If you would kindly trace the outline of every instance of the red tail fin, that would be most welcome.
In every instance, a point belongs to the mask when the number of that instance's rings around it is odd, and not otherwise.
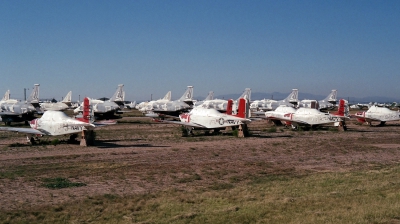
[[[343,99],[342,98],[339,102],[338,110],[337,115],[341,116],[345,116],[345,100]]]
[[[90,115],[91,117],[90,111],[91,113],[90,109],[90,105],[89,98],[85,97],[83,101],[83,121],[87,123],[91,122],[90,121]]]
[[[246,100],[244,98],[240,98],[238,101],[238,112],[236,116],[242,118],[246,118]]]
[[[226,114],[231,115],[232,115],[232,112],[233,100],[231,99],[229,100],[228,101]]]
[[[83,114],[82,118],[75,118],[78,120],[83,122],[90,123],[91,121],[91,111],[89,98],[85,97],[83,101]]]

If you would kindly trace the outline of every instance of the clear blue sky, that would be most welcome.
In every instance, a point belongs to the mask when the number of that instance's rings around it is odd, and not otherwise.
[[[157,0],[109,1],[93,0],[89,1],[57,0],[1,0],[0,5],[0,95],[10,88],[12,98],[23,98],[23,87],[31,89],[35,83],[40,83],[40,97],[61,99],[68,91],[72,90],[73,100],[78,100],[78,95],[96,98],[104,96],[111,97],[118,84],[124,84],[127,100],[143,100],[162,97],[171,89],[173,99],[180,97],[188,85],[194,85],[194,96],[206,96],[211,89],[216,95],[236,93],[240,94],[247,86],[254,92],[290,92],[292,88],[298,88],[299,92],[326,95],[333,89],[337,89],[340,97],[384,96],[400,98],[400,1],[305,0],[244,1],[222,0]]]

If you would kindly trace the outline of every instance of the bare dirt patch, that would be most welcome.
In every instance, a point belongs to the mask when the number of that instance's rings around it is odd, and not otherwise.
[[[81,147],[77,144],[41,145],[31,146],[24,143],[25,137],[11,133],[0,133],[0,210],[26,209],[47,205],[57,205],[62,203],[78,201],[92,196],[108,194],[127,195],[168,190],[172,188],[188,191],[201,188],[207,189],[223,184],[240,185],[250,181],[252,177],[271,175],[304,175],[317,172],[340,172],[352,170],[362,170],[398,164],[400,160],[400,127],[395,122],[383,127],[360,126],[348,121],[349,131],[339,132],[330,127],[312,131],[294,131],[277,126],[276,132],[270,132],[272,125],[264,121],[256,121],[249,126],[252,136],[244,139],[233,137],[230,131],[217,135],[206,136],[199,131],[194,137],[181,137],[180,128],[176,125],[153,123],[144,118],[123,118],[119,124],[97,130],[97,146]],[[44,178],[66,178],[71,181],[85,183],[87,186],[59,189],[49,189],[43,186]],[[15,142],[24,144],[14,146]]]

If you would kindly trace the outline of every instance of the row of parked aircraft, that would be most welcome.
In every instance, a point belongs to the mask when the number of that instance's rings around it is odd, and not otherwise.
[[[61,102],[41,102],[39,99],[39,84],[35,84],[31,94],[26,101],[19,101],[14,99],[10,99],[10,90],[7,91],[0,102],[1,113],[0,111],[1,120],[7,125],[9,125],[13,122],[27,122],[35,118],[34,114],[42,114],[46,111],[63,111],[69,109],[74,109],[74,113],[79,114],[83,114],[83,102],[81,105],[71,102],[72,92],[68,92]],[[124,85],[120,84],[112,97],[108,100],[89,99],[91,105],[93,109],[94,116],[99,119],[108,119],[113,118],[114,115],[123,112],[124,107],[134,107],[135,105],[131,103],[125,105],[124,97],[125,93],[123,90]]]
[[[201,129],[218,131],[227,127],[244,127],[253,120],[252,115],[261,115],[277,124],[282,123],[296,128],[300,126],[313,127],[333,123],[345,127],[345,121],[353,117],[357,118],[361,122],[368,122],[379,121],[382,125],[387,121],[400,120],[400,113],[384,107],[373,106],[367,111],[349,115],[348,104],[346,100],[340,99],[337,113],[331,113],[323,111],[336,105],[336,90],[332,90],[328,97],[320,101],[312,100],[298,101],[298,90],[294,89],[288,97],[280,101],[264,100],[251,102],[251,91],[248,87],[237,100],[229,100],[213,99],[212,91],[203,102],[193,102],[193,85],[189,87],[180,99],[172,101],[170,91],[163,99],[149,102],[145,105],[137,104],[138,109],[148,116],[164,118],[157,121],[187,126],[187,133],[191,133],[192,129]],[[95,123],[96,112],[101,115],[122,112],[124,97],[123,84],[119,85],[117,91],[108,101],[85,98],[84,102],[75,110],[76,114],[82,111],[82,115],[75,118],[69,118],[61,111],[60,107],[54,105],[41,107],[38,100],[39,84],[36,84],[32,94],[26,102],[20,102],[8,99],[5,95],[2,101],[2,110],[1,114],[3,121],[19,114],[21,119],[25,116],[24,111],[45,111],[40,119],[30,119],[30,125],[33,130],[24,128],[1,127],[0,130],[22,132],[27,133],[29,139],[32,143],[34,135],[61,135],[70,134],[75,137],[76,133],[89,130],[96,126],[117,123],[112,120]],[[178,120],[165,119],[166,117]],[[71,97],[67,95],[67,99]]]
[[[324,99],[320,100],[298,100],[298,89],[293,89],[287,98],[279,101],[267,99],[261,100],[251,101],[251,90],[247,88],[237,101],[233,101],[233,108],[230,113],[235,114],[238,110],[236,105],[239,99],[245,99],[248,104],[248,108],[249,112],[245,112],[247,120],[252,116],[262,116],[278,124],[282,122],[295,128],[302,126],[314,127],[320,125],[332,123],[339,126],[345,126],[345,121],[351,118],[357,118],[359,122],[371,124],[377,121],[382,125],[389,121],[396,120],[400,120],[400,115],[398,111],[391,110],[386,107],[380,107],[377,105],[371,105],[368,111],[364,112],[359,112],[352,115],[349,114],[349,105],[347,101],[342,98],[339,102],[337,113],[330,113],[326,110],[335,108],[337,100],[337,90],[332,90],[330,94]],[[193,100],[185,96],[193,96],[193,87],[188,85],[188,89],[180,99],[176,101],[170,101],[171,92],[168,92],[163,99],[138,104],[137,108],[147,116],[164,118],[173,113],[181,114],[183,112],[191,111],[179,117],[181,123],[196,128],[198,123],[188,121],[187,115],[194,116],[190,113],[197,113],[197,108],[213,109],[219,112],[226,112],[229,104],[229,100],[217,99],[213,99],[213,92],[209,93],[205,100],[198,102],[188,103]],[[175,102],[184,103],[185,107],[181,106],[177,107],[166,107],[167,104],[174,105]],[[211,128],[206,125],[202,124],[202,128]],[[214,123],[215,120],[209,121]]]

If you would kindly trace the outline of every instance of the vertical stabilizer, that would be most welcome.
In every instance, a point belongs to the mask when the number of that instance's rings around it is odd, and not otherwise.
[[[40,84],[35,84],[32,92],[30,96],[27,101],[31,103],[39,103],[39,88]]]
[[[336,104],[337,98],[337,90],[335,89],[333,89],[329,95],[322,101],[324,102],[328,102],[334,104]]]
[[[233,101],[231,98],[229,101],[228,99],[226,114],[231,115],[232,115],[232,111]]]
[[[67,104],[69,106],[71,105],[72,101],[72,91],[69,91],[62,101],[60,102]]]
[[[88,123],[93,123],[94,116],[93,111],[91,105],[90,99],[87,97],[86,96],[83,100],[82,104],[83,108],[83,116],[81,119],[77,119],[79,120]]]
[[[184,102],[188,101],[192,101],[193,93],[193,86],[188,86],[186,91],[185,92],[179,100],[180,101],[184,101]]]
[[[242,118],[248,118],[250,117],[249,110],[250,109],[249,105],[249,101],[243,98],[240,98],[238,101],[238,111],[236,116]]]
[[[210,91],[206,98],[205,97],[204,101],[210,100],[213,100],[214,92],[212,91]]]
[[[292,89],[292,91],[288,96],[287,98],[282,101],[286,101],[290,103],[295,104],[297,105],[298,103],[298,89]]]
[[[111,98],[110,101],[115,102],[123,102],[124,100],[124,95],[123,86],[124,86],[123,84],[119,84],[117,90]]]
[[[349,109],[347,101],[343,99],[342,98],[339,102],[338,111],[336,114],[336,115],[343,116],[348,116],[349,114]]]
[[[164,100],[171,101],[171,91],[167,92],[167,94],[161,99]]]
[[[7,90],[5,93],[5,94],[2,99],[1,101],[6,101],[10,99],[10,90]]]
[[[249,103],[251,100],[251,90],[250,88],[246,88],[245,90],[240,97],[239,97],[237,101],[242,98],[247,100]]]

